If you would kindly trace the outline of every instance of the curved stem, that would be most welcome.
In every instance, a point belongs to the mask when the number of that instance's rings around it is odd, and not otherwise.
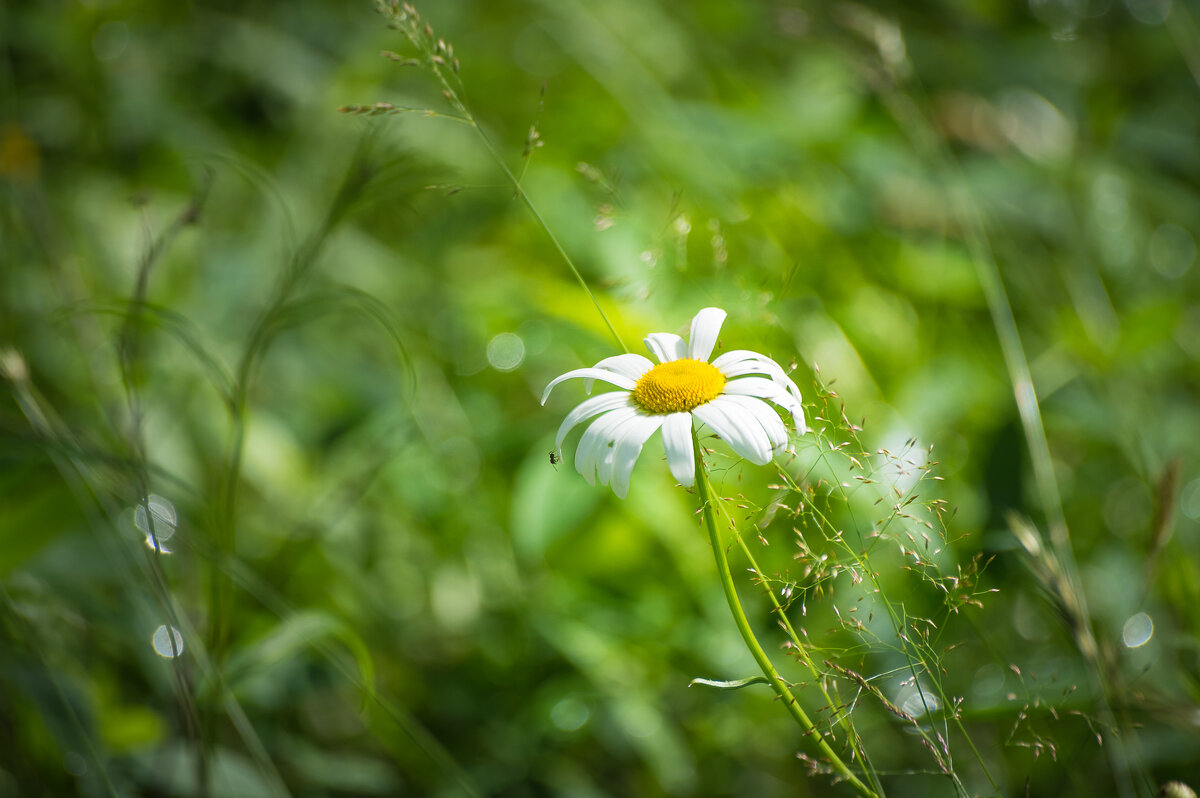
[[[721,514],[734,530],[734,537],[754,574],[759,577],[761,586],[779,620],[780,624],[794,645],[797,657],[810,672],[827,705],[833,707],[841,707],[840,696],[835,699],[828,689],[821,673],[809,653],[806,643],[797,633],[786,612],[768,583],[744,538],[736,528],[736,524],[726,508],[720,507]],[[853,756],[860,763],[874,790],[882,796],[884,791],[868,759],[859,737],[850,720],[849,713],[838,711],[837,716],[838,723],[846,734]]]
[[[696,483],[705,524],[708,531],[718,572],[728,605],[745,644],[771,686],[806,735],[826,758],[839,777],[847,782],[861,795],[871,798],[878,798],[878,794],[859,779],[829,745],[780,676],[754,634],[737,595],[724,545],[718,530],[712,494],[703,460],[701,445],[693,428],[692,434],[695,457]]]
[[[782,626],[795,646],[795,650],[800,661],[807,667],[826,702],[831,707],[838,706],[826,687],[821,674],[806,647],[768,583],[763,581],[764,592],[770,600],[773,610],[780,620]],[[873,789],[882,796],[883,790],[868,761],[856,731],[850,721],[848,712],[838,712],[839,722],[847,736],[853,755],[863,767]],[[735,539],[754,573],[761,579],[765,579],[751,551],[741,534],[735,530]]]

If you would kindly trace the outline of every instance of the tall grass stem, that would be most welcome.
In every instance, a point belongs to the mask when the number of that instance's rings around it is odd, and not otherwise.
[[[725,549],[717,524],[716,507],[703,458],[703,450],[694,428],[692,433],[696,473],[696,485],[705,525],[708,532],[719,576],[728,605],[745,644],[771,686],[806,735],[826,758],[838,777],[852,786],[859,794],[868,798],[881,798],[880,794],[860,780],[829,745],[781,677],[754,634],[737,594]]]

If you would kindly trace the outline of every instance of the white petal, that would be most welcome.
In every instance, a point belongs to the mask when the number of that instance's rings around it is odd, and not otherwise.
[[[593,368],[580,368],[568,372],[554,379],[547,385],[541,400],[541,404],[545,404],[553,388],[563,381],[573,378],[586,378],[590,380],[599,379],[630,391],[635,387],[635,381],[626,376],[609,370]]]
[[[612,444],[602,451],[603,457],[599,459],[597,466],[597,481],[602,485],[610,484],[616,459],[616,450],[630,429],[637,427],[641,419],[651,417],[642,411],[636,411],[632,413],[623,413],[619,422],[610,430],[608,436]]]
[[[576,450],[575,463],[576,470],[582,475],[589,484],[595,484],[595,476],[597,463],[602,461],[610,449],[609,445],[613,439],[613,432],[619,425],[637,412],[634,408],[620,408],[603,415],[591,424],[581,438]]]
[[[611,477],[612,467],[615,451],[615,438],[611,445],[606,448],[596,467],[597,475],[597,481],[600,485],[607,486]],[[614,430],[614,435],[618,432]]]
[[[683,486],[690,487],[695,482],[695,465],[692,432],[693,423],[691,413],[683,412],[667,414],[662,427],[662,437],[669,468],[674,478]]]
[[[746,412],[729,412],[730,408],[713,402],[698,406],[691,411],[696,417],[711,428],[718,435],[736,452],[757,465],[764,465],[770,461],[772,456],[771,444],[760,424]]]
[[[748,350],[732,350],[723,353],[710,362],[719,369],[723,369],[726,365],[738,363],[745,360],[749,360],[770,359],[759,353]]]
[[[625,406],[633,406],[631,394],[620,391],[606,393],[587,399],[568,414],[560,426],[556,437],[555,450],[560,451],[563,441],[570,430],[583,421],[599,414]]]
[[[621,428],[621,436],[615,445],[613,453],[612,488],[616,496],[623,499],[628,493],[632,471],[645,443],[651,435],[663,425],[666,415],[638,415],[635,420]]]
[[[595,364],[594,368],[602,369],[615,372],[636,381],[655,365],[647,358],[639,354],[628,353],[606,358]],[[591,393],[593,380],[585,378],[584,383],[585,392]]]
[[[777,412],[762,400],[754,397],[732,394],[726,394],[716,398],[712,403],[733,405],[736,409],[750,414],[762,427],[775,453],[782,451],[788,443],[788,434],[784,425]]]
[[[787,389],[797,401],[801,401],[800,391],[776,361],[762,354],[747,350],[736,350],[722,354],[712,363],[728,378],[750,374],[766,374]]]
[[[727,315],[722,309],[711,307],[700,310],[692,320],[689,342],[689,357],[693,359],[707,362],[718,339],[721,327]]]
[[[680,336],[669,333],[652,333],[644,339],[646,345],[661,363],[682,359],[688,357],[686,344]]]
[[[748,377],[727,382],[723,388],[724,394],[751,396],[769,400],[783,408],[790,413],[799,434],[807,432],[802,406],[798,399],[777,382],[769,379],[757,377]]]

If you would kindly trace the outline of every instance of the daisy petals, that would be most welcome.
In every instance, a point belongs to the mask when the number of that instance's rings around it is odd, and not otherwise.
[[[597,459],[596,468],[596,477],[599,484],[610,485],[615,460],[616,450],[626,435],[630,428],[636,425],[640,417],[646,417],[640,413],[635,411],[631,413],[623,413],[619,421],[612,427],[608,431],[604,445],[600,452],[602,456]]]
[[[571,411],[563,421],[559,428],[555,443],[555,451],[560,451],[563,441],[570,430],[580,423],[599,414],[627,406],[632,406],[630,394],[619,391],[600,394],[586,400]]]
[[[747,377],[742,379],[730,380],[724,387],[724,395],[739,395],[755,397],[768,400],[788,411],[792,417],[798,433],[803,434],[807,431],[802,406],[799,400],[783,387],[773,380],[759,377]]]
[[[784,425],[777,412],[762,400],[754,397],[732,394],[728,394],[717,398],[714,402],[727,405],[732,405],[735,409],[731,412],[745,412],[752,416],[758,424],[762,425],[763,430],[771,444],[773,452],[778,453],[786,448],[788,441],[788,434]]]
[[[663,363],[686,358],[688,350],[684,341],[680,336],[669,333],[652,333],[644,339],[646,345],[659,361]]]
[[[589,426],[581,438],[576,450],[575,463],[576,469],[589,484],[595,484],[597,464],[601,462],[609,450],[615,428],[638,412],[632,408],[620,408],[601,416]]]
[[[750,350],[731,350],[721,354],[712,361],[712,365],[723,370],[725,366],[742,362],[748,360],[755,360],[765,358],[765,356]]]
[[[570,378],[585,378],[591,380],[599,379],[626,390],[633,390],[635,383],[633,379],[613,371],[593,367],[575,369],[557,377],[548,384],[541,399],[541,405],[545,404],[553,388],[560,383]]]
[[[639,354],[629,353],[606,358],[595,364],[594,368],[608,370],[622,375],[636,381],[653,367],[654,363],[644,356]],[[584,379],[584,387],[586,392],[591,393],[593,383],[593,379]]]
[[[728,379],[749,374],[764,374],[769,376],[787,390],[797,402],[801,402],[801,396],[798,388],[778,363],[762,354],[748,350],[735,350],[723,354],[712,362]]]
[[[691,413],[682,412],[667,415],[662,426],[662,437],[665,453],[672,476],[682,485],[686,487],[693,486],[695,479],[695,465],[692,432],[693,423]]]
[[[726,312],[718,308],[711,307],[700,310],[692,320],[689,342],[689,355],[691,359],[707,362],[717,342],[722,325],[727,316]]]
[[[621,427],[619,437],[614,446],[612,454],[611,486],[617,498],[625,498],[628,494],[632,471],[645,443],[653,433],[661,427],[666,417],[661,415],[639,415]]]
[[[687,339],[673,333],[652,333],[644,341],[653,359],[629,352],[600,360],[594,367],[573,369],[549,382],[540,400],[545,405],[554,387],[567,379],[580,378],[589,396],[597,379],[618,389],[587,398],[568,413],[557,430],[555,452],[561,451],[564,440],[577,427],[586,425],[576,448],[574,466],[589,484],[609,485],[618,498],[626,498],[637,462],[648,440],[661,429],[664,453],[671,475],[684,487],[694,486],[697,477],[695,433],[697,422],[705,425],[739,456],[752,463],[766,466],[777,452],[790,451],[791,435],[807,432],[800,390],[779,364],[767,356],[748,350],[733,350],[713,357],[727,313],[719,308],[707,307],[694,314]],[[659,374],[667,391],[687,391],[688,370],[708,362],[726,379],[723,385],[696,398],[703,403],[692,407],[692,400],[666,404],[661,412],[648,411],[632,397],[638,385],[658,364],[674,364]],[[796,428],[786,425],[781,410],[791,415]],[[675,363],[684,359],[695,363]]]
[[[692,412],[694,416],[707,425],[731,447],[735,452],[758,465],[764,465],[770,461],[772,456],[772,447],[761,425],[748,413],[741,412],[714,402],[696,407]]]

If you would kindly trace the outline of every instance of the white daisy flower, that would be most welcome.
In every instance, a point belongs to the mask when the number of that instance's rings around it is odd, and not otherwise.
[[[731,350],[708,362],[727,314],[719,308],[704,308],[692,320],[689,341],[670,333],[654,333],[644,340],[658,364],[639,354],[625,354],[607,358],[592,367],[572,370],[550,381],[541,399],[543,406],[555,386],[567,379],[582,378],[589,394],[595,380],[602,380],[621,389],[589,398],[568,414],[559,428],[554,450],[559,453],[565,436],[580,422],[599,416],[583,434],[576,451],[575,467],[590,484],[610,485],[620,499],[627,495],[633,467],[646,441],[660,428],[670,472],[681,485],[694,485],[693,419],[707,426],[738,454],[757,465],[766,465],[774,455],[788,448],[789,434],[779,415],[768,401],[789,412],[799,434],[807,432],[799,389],[774,360],[749,350]]]

